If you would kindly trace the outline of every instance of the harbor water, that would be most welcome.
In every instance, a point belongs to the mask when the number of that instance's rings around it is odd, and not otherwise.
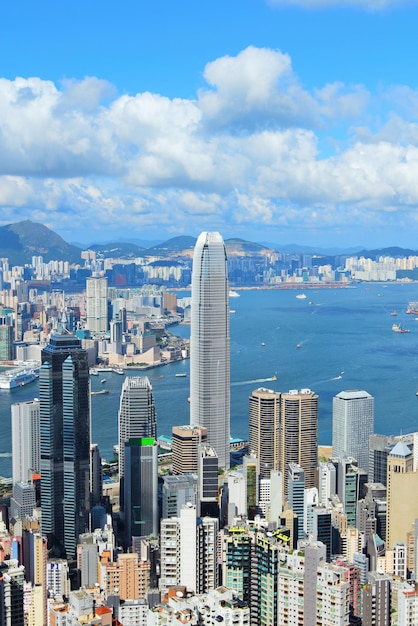
[[[319,395],[319,442],[330,445],[332,433],[332,397],[344,389],[364,389],[375,397],[375,432],[387,434],[407,433],[418,429],[418,319],[406,313],[408,302],[418,300],[418,284],[390,285],[359,285],[355,288],[282,290],[242,290],[239,297],[230,298],[231,314],[231,434],[235,437],[248,438],[248,397],[255,388],[262,387],[284,392],[293,389],[310,388]],[[185,360],[143,372],[131,371],[128,375],[147,375],[152,383],[156,405],[158,434],[170,435],[172,426],[189,423],[189,361]],[[120,393],[124,376],[107,372],[91,378],[92,392],[106,387],[110,393],[92,397],[92,441],[98,444],[103,458],[111,459],[118,434],[117,419]],[[0,415],[2,423],[2,434],[0,440],[0,476],[11,476],[11,440],[10,407],[12,403],[30,400],[38,396],[38,382],[10,391],[0,389]],[[189,337],[190,328],[186,325],[169,328],[174,334]],[[391,328],[394,322],[409,330],[409,333],[394,333]],[[295,298],[303,292],[307,298]]]

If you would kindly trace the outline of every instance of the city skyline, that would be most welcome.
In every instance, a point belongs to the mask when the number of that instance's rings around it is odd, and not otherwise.
[[[255,0],[194,6],[187,0],[179,8],[166,1],[157,7],[141,7],[129,0],[121,11],[108,3],[74,4],[71,14],[47,1],[42,7],[7,7],[2,14],[0,120],[0,189],[1,225],[29,218],[46,224],[70,242],[110,241],[128,235],[153,241],[204,230],[221,232],[223,236],[300,245],[379,247],[394,245],[412,247],[416,239],[418,191],[415,181],[417,150],[415,46],[416,3],[397,0]]]

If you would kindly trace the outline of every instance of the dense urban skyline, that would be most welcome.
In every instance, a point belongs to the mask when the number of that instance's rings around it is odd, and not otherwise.
[[[416,240],[417,84],[415,66],[417,4],[391,0],[258,0],[202,3],[197,7],[188,0],[178,5],[164,1],[156,6],[138,6],[130,0],[117,10],[110,2],[73,3],[71,12],[48,1],[40,7],[26,3],[2,8],[0,126],[0,191],[1,225],[28,218],[45,223],[68,241],[88,243],[130,236],[159,241],[183,233],[217,230],[227,237],[305,244],[376,247],[390,245],[413,246]]]

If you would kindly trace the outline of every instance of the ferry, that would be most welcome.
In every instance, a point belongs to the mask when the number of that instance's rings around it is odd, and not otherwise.
[[[229,290],[229,297],[231,297],[235,298],[240,297],[240,294],[237,292],[233,290]]]
[[[0,374],[0,389],[11,389],[24,386],[36,380],[39,376],[39,367],[34,368],[32,367],[24,366],[15,368],[5,371]]]
[[[409,331],[411,330],[405,329],[400,325],[398,324],[393,324],[392,327],[392,331],[398,333],[402,333],[402,334],[411,332]]]
[[[176,372],[175,377],[187,377],[187,373],[177,373]]]
[[[113,369],[113,371],[115,374],[121,375],[124,375],[124,369],[122,368],[117,368]]]
[[[302,293],[301,294],[297,294],[296,297],[298,299],[305,299],[307,298],[306,294]]]

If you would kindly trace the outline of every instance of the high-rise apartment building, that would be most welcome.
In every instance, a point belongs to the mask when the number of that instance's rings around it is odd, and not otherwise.
[[[316,626],[316,624],[343,625],[349,624],[349,586],[347,569],[337,565],[332,565],[325,562],[325,545],[311,543],[304,546],[304,552],[295,551],[287,556],[285,561],[279,563],[277,589],[277,622],[267,622],[266,618],[258,623],[271,624],[291,624],[303,626]],[[268,606],[261,611],[261,618],[268,612]]]
[[[183,585],[197,593],[204,593],[218,586],[218,562],[217,539],[219,528],[218,520],[210,517],[197,517],[196,508],[189,504],[182,508],[180,516],[161,520],[161,566],[160,591],[166,591],[169,586],[178,585]]]
[[[108,330],[108,304],[107,289],[108,283],[107,278],[99,277],[91,277],[86,279],[86,301],[87,313],[86,326],[93,334],[105,332]]]
[[[19,626],[25,626],[24,603],[24,592],[25,576],[24,569],[19,566],[18,560],[12,559],[0,563],[0,624]]]
[[[228,275],[226,250],[221,234],[214,232],[204,232],[199,236],[194,250],[192,283],[190,356],[190,424],[204,426],[208,431],[208,444],[215,449],[219,459],[219,467],[229,468],[230,428],[230,332]]]
[[[318,485],[317,471],[318,461],[318,395],[309,389],[301,389],[300,391],[292,390],[281,395],[281,413],[279,447],[279,468],[284,480],[284,497],[287,498],[287,467],[289,463],[297,463],[305,472],[305,487],[310,488]]]
[[[40,401],[36,399],[31,401],[13,404],[11,408],[12,436],[12,460],[13,482],[26,482],[30,480],[33,473],[39,473],[40,469]]]
[[[390,576],[382,573],[372,572],[368,576],[368,583],[362,587],[362,622],[363,626],[389,626],[391,623],[391,581]],[[404,599],[402,587],[398,592],[398,624],[413,624],[418,622],[401,621],[401,617],[404,605],[403,601]],[[406,597],[410,598],[416,596],[416,592],[409,585],[405,585],[407,592]]]
[[[369,439],[374,431],[374,398],[364,390],[350,390],[341,392],[333,398],[332,440],[333,457],[352,457],[356,459],[359,467],[368,472],[369,464]]]
[[[264,388],[260,388],[252,392],[249,398],[249,450],[259,459],[259,470],[261,478],[270,478],[271,470],[278,470],[279,438],[280,400],[280,393]]]
[[[90,407],[89,388],[89,370],[87,352],[81,348],[81,341],[71,335],[52,335],[50,342],[42,351],[42,363],[39,380],[40,410],[40,431],[42,522],[42,533],[48,537],[48,547],[54,556],[64,556],[68,559],[75,558],[78,535],[88,530],[89,522]]]
[[[119,475],[121,480],[124,476],[125,468],[125,457],[124,444],[132,438],[145,438],[149,437],[156,438],[156,415],[154,399],[151,383],[147,377],[126,377],[123,384],[121,392],[118,418],[119,438],[118,436],[119,450]]]

